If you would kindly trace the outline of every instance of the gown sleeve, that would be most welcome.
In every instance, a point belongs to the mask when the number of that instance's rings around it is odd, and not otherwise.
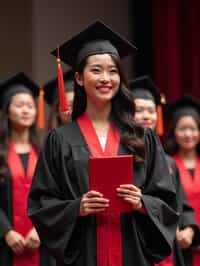
[[[12,229],[12,215],[8,215],[11,211],[9,207],[12,206],[12,189],[11,180],[8,175],[6,178],[5,184],[4,181],[0,186],[0,239],[3,239],[8,231]]]
[[[178,202],[178,210],[180,214],[179,225],[179,229],[183,229],[187,227],[192,227],[194,231],[194,236],[192,244],[192,246],[198,245],[199,241],[199,233],[200,233],[198,225],[195,219],[195,216],[193,208],[190,205],[187,198],[182,185],[180,177],[179,171],[174,160],[171,157],[167,156],[168,162],[173,172],[173,176],[175,180],[176,187],[176,191]]]
[[[181,185],[181,190],[183,206],[183,209],[180,221],[180,229],[183,229],[187,227],[192,227],[194,231],[194,235],[191,247],[194,247],[199,245],[200,241],[200,229],[195,219],[194,209],[191,207],[189,203],[185,193]]]
[[[144,249],[145,253],[147,253],[152,262],[158,262],[170,255],[174,240],[179,218],[175,186],[169,173],[164,151],[158,137],[148,128],[145,132],[146,153],[145,166],[146,183],[142,189],[142,199],[146,214],[139,214],[135,216],[138,229],[138,233]]]
[[[77,196],[70,181],[69,174],[66,167],[64,167],[65,163],[63,157],[67,160],[70,156],[70,145],[62,140],[62,136],[58,134],[56,130],[52,130],[48,135],[42,150],[41,150],[37,164],[28,201],[28,214],[40,236],[42,242],[57,259],[63,261],[67,264],[69,264],[75,260],[79,253],[79,246],[78,241],[79,237],[78,232],[79,234],[78,226],[80,203],[80,197]],[[64,152],[66,156],[62,156]]]
[[[0,208],[0,238],[4,238],[5,234],[10,230],[12,229],[12,226],[7,216],[4,211]]]

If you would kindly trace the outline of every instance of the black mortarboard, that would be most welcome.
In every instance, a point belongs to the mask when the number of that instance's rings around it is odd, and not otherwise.
[[[159,105],[161,102],[161,95],[160,95],[158,87],[155,85],[151,78],[147,75],[143,76],[142,76],[130,81],[129,84],[130,88],[134,98],[139,98],[147,100],[152,100],[157,105]]]
[[[39,94],[39,86],[32,81],[29,77],[22,72],[21,72],[17,74],[8,79],[1,84],[0,89],[0,96],[1,94],[0,101],[0,108],[1,108],[8,103],[8,102],[12,96],[18,93],[29,93],[33,95],[33,97],[37,97]]]
[[[199,101],[191,96],[187,95],[185,95],[179,98],[175,101],[170,104],[167,105],[166,108],[165,112],[167,117],[170,119],[175,120],[183,116],[191,116],[197,119],[200,119],[200,101]]]
[[[56,77],[44,85],[44,96],[47,103],[51,105],[57,98],[58,100],[58,82],[57,77]],[[63,75],[65,91],[67,92],[75,90],[74,89],[74,80],[73,82],[74,75],[72,70],[68,70],[70,71],[66,71]]]
[[[122,58],[126,56],[130,53],[135,51],[137,49],[134,45],[114,31],[102,22],[98,20],[91,24],[82,31],[71,38],[64,43],[59,47],[59,55],[61,60],[67,64],[71,66],[78,66],[82,60],[91,55],[98,54],[102,54],[106,53],[111,54],[118,56]],[[57,56],[57,50],[50,52],[55,56]]]

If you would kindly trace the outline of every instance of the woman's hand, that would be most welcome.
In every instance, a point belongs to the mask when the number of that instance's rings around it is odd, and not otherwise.
[[[142,195],[141,190],[137,187],[131,184],[123,184],[118,188],[117,189],[117,195],[120,197],[124,200],[128,202],[132,205],[133,210],[136,210],[145,213],[145,211],[142,202]]]
[[[13,230],[11,230],[7,232],[5,236],[5,240],[7,244],[12,250],[16,255],[20,255],[24,252],[25,248],[25,240],[22,235],[17,232]]]
[[[26,248],[27,249],[31,252],[39,248],[40,244],[40,240],[37,232],[35,228],[32,228],[28,234],[27,235],[25,240]]]
[[[80,215],[83,216],[94,214],[104,211],[109,205],[109,200],[104,198],[102,194],[96,191],[90,191],[86,193],[83,196],[81,200],[80,209]]]
[[[177,231],[176,236],[176,240],[181,249],[185,249],[189,248],[192,243],[192,242],[194,235],[194,230],[190,227],[186,227],[185,229]]]

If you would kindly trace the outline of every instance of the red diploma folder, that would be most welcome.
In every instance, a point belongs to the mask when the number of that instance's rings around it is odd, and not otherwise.
[[[126,212],[131,212],[131,207],[130,203],[126,202],[121,198],[117,194],[116,188],[123,184],[133,184],[133,155],[121,155],[119,156],[92,157],[89,158],[89,182],[90,190],[94,190],[102,193],[104,197],[110,200],[109,206],[104,213],[111,213],[115,212],[119,213]]]

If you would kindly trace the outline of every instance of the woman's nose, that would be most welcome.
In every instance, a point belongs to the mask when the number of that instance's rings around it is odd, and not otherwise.
[[[103,72],[102,73],[100,78],[101,82],[108,82],[110,79],[110,75],[106,72],[105,71]]]

